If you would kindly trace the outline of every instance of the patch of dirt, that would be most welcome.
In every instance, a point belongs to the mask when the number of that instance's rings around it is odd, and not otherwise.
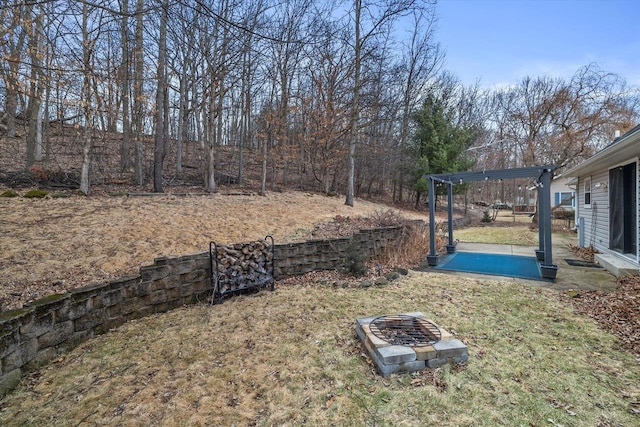
[[[579,312],[586,314],[595,319],[602,328],[615,334],[622,341],[622,347],[634,354],[636,358],[640,363],[640,276],[630,276],[619,279],[616,291],[612,292],[593,291],[573,293],[571,301]]]

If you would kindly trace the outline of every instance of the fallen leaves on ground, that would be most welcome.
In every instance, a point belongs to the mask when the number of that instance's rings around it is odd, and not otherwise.
[[[571,300],[577,309],[595,319],[603,329],[610,331],[616,335],[622,342],[622,347],[633,353],[640,363],[640,276],[630,276],[618,279],[618,286],[615,292],[592,291],[580,292]]]

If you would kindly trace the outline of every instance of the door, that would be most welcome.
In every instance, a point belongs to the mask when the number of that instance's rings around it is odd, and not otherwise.
[[[610,249],[624,254],[637,255],[637,220],[636,213],[637,209],[636,172],[636,163],[634,162],[629,164],[613,168],[609,172],[610,232]]]

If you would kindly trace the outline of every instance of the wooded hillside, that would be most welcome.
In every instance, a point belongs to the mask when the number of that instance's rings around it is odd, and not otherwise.
[[[561,168],[575,164],[613,140],[616,129],[623,132],[640,122],[640,93],[619,77],[588,63],[568,79],[526,75],[518,85],[488,90],[461,84],[446,66],[445,54],[437,38],[437,10],[433,1],[400,0],[377,2],[365,0],[337,3],[316,0],[270,1],[153,0],[39,1],[8,0],[0,10],[0,178],[7,187],[31,178],[56,176],[57,185],[74,185],[87,195],[95,184],[120,183],[162,193],[166,184],[189,183],[214,193],[222,182],[245,183],[261,194],[282,186],[346,195],[347,204],[353,204],[353,196],[382,195],[395,201],[419,197],[421,175],[449,168],[466,167],[488,169],[556,163]]]

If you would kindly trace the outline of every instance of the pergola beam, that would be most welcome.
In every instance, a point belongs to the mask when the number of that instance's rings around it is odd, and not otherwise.
[[[528,178],[534,178],[538,187],[539,205],[538,213],[539,217],[539,248],[536,252],[537,259],[542,262],[540,266],[542,277],[555,279],[558,267],[552,262],[550,185],[553,171],[557,169],[555,165],[542,166],[469,172],[461,172],[425,175],[429,183],[429,216],[430,238],[430,252],[427,258],[429,266],[436,266],[438,262],[435,234],[435,181],[446,184],[448,192],[448,225],[449,243],[447,247],[447,253],[455,253],[455,247],[453,239],[452,207],[453,203],[453,185],[487,180],[498,181],[507,179]]]

